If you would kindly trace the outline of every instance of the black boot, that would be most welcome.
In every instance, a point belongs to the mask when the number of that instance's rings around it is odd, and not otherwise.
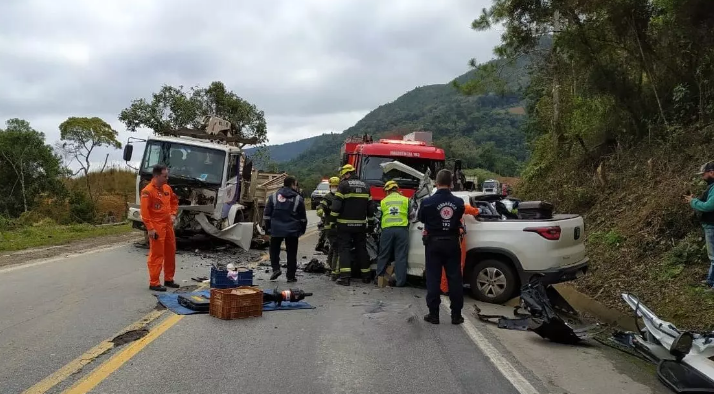
[[[167,288],[163,286],[159,285],[155,286],[149,286],[150,290],[155,291],[163,292],[167,291]]]
[[[275,280],[283,273],[281,272],[283,271],[279,270],[274,272],[273,273],[270,278],[271,281]]]
[[[464,319],[462,315],[460,314],[456,315],[452,315],[451,320],[452,324],[457,325],[464,323]]]
[[[426,315],[425,314],[424,319],[425,321],[434,324],[439,324],[439,315],[437,314],[432,314],[430,313]]]
[[[342,277],[338,279],[337,279],[336,283],[343,286],[350,286],[350,278],[348,277]]]
[[[173,281],[165,281],[164,284],[165,287],[170,288],[180,288],[180,285],[176,283]]]

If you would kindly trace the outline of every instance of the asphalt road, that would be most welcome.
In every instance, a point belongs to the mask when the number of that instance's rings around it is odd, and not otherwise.
[[[426,311],[423,288],[382,289],[358,283],[349,288],[334,285],[326,276],[299,272],[298,283],[291,285],[315,293],[308,300],[316,309],[266,312],[260,318],[224,321],[205,315],[177,316],[170,312],[155,311],[156,301],[147,287],[145,257],[147,250],[131,246],[121,246],[69,258],[64,257],[0,269],[0,393],[21,393],[34,386],[33,393],[73,393],[84,386],[94,393],[225,393],[248,392],[281,393],[531,393],[562,392],[585,393],[616,392],[651,393],[650,382],[640,383],[603,355],[588,349],[576,359],[572,350],[543,346],[540,339],[514,347],[507,344],[527,335],[516,331],[503,334],[472,319],[466,310],[467,326],[451,326],[446,308],[442,310],[442,325],[434,326],[421,320]],[[191,250],[178,254],[177,282],[191,286],[190,277],[208,275],[211,260],[224,259],[235,261],[257,260],[261,253],[205,252]],[[154,316],[146,337],[120,346],[101,348],[101,344],[145,316]],[[310,212],[310,228],[300,247],[299,260],[306,261],[313,256],[315,216]],[[288,288],[284,276],[272,284],[263,266],[257,272],[256,284],[264,288]],[[580,376],[564,376],[559,370],[566,371],[585,356],[589,366],[581,365],[576,372],[587,368],[590,381],[583,381]],[[93,355],[86,352],[99,345],[100,350]],[[529,360],[526,366],[518,360]]]

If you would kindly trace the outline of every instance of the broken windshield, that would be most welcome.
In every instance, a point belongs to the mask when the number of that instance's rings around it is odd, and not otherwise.
[[[213,149],[164,141],[150,141],[147,145],[142,163],[141,172],[150,174],[153,166],[159,163],[167,165],[169,169],[169,176],[182,179],[197,180],[208,183],[221,184],[225,163],[225,152]]]
[[[411,167],[420,172],[425,173],[427,169],[431,170],[431,176],[443,168],[443,161],[414,158],[401,158],[396,159],[391,157],[367,156],[363,157],[360,171],[362,180],[369,183],[383,183],[389,180],[395,180],[400,186],[407,187],[417,187],[422,180],[398,170],[394,170],[384,173],[381,164],[396,161]]]

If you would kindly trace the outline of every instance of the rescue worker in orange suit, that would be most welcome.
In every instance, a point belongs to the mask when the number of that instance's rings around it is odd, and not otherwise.
[[[463,276],[463,270],[465,265],[466,251],[466,241],[462,234],[460,242],[461,252],[461,271]],[[445,271],[446,270],[442,269],[442,277],[440,287],[443,294],[448,294],[448,282]],[[469,204],[465,204],[465,210],[464,215],[468,215],[477,216],[480,212],[478,208],[473,207]],[[463,225],[463,218],[462,223]]]
[[[463,306],[463,280],[460,266],[461,248],[460,244],[462,224],[462,218],[465,211],[465,205],[462,199],[453,195],[450,190],[452,182],[452,173],[448,170],[440,170],[436,176],[437,191],[431,196],[423,200],[417,215],[418,219],[424,226],[425,263],[427,292],[426,301],[429,312],[423,319],[431,324],[439,324],[440,286],[443,267],[445,271],[450,288],[449,297],[451,305],[451,324],[460,324],[465,321],[461,313]]]
[[[141,192],[141,215],[148,234],[150,249],[147,263],[150,277],[149,288],[154,291],[166,291],[167,287],[174,288],[180,288],[178,284],[174,282],[176,242],[173,225],[178,209],[178,198],[171,188],[167,183],[168,179],[168,170],[166,166],[160,164],[153,167],[152,174],[154,179]],[[162,286],[159,279],[163,267],[164,273],[164,286]]]

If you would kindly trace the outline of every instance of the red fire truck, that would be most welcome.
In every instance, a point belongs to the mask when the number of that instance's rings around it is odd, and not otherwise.
[[[384,173],[380,164],[393,161],[398,161],[421,172],[430,169],[432,177],[444,167],[445,157],[443,149],[433,146],[431,132],[420,131],[407,134],[401,139],[381,139],[377,141],[373,141],[371,136],[365,134],[362,138],[353,137],[346,140],[342,148],[342,160],[341,165],[352,164],[356,169],[359,178],[369,185],[373,200],[378,201],[384,198],[385,194],[382,188],[387,180],[395,180],[405,196],[411,197],[414,193],[419,184],[420,180],[402,172]]]

